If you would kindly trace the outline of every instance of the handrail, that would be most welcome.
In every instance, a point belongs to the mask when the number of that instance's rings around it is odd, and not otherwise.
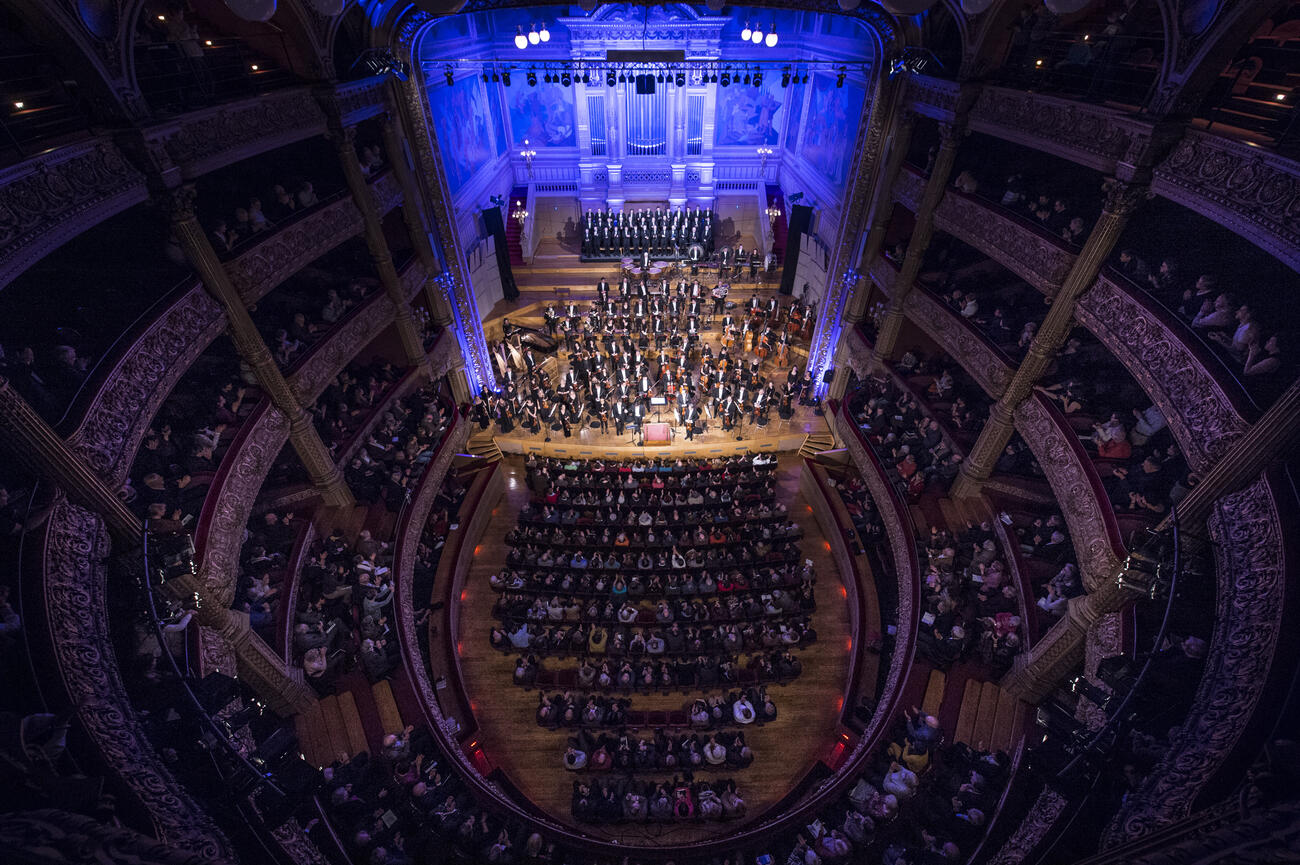
[[[938,308],[940,313],[928,315],[908,315],[909,319],[934,339],[993,400],[1000,397],[1013,377],[1017,364],[978,327],[950,307],[930,285],[918,279],[915,284],[921,293],[913,290],[904,304],[904,314],[909,313],[908,300],[913,308],[926,302]],[[988,353],[987,365],[975,366],[975,350]],[[962,346],[961,334],[971,341],[970,347]],[[957,332],[949,336],[944,330],[951,332],[954,327]]]
[[[210,484],[193,531],[195,542],[197,561],[202,561],[206,550],[208,536],[211,531],[222,489],[236,469],[239,462],[235,457],[271,407],[271,400],[263,394],[253,409],[243,421],[227,448]]]
[[[1235,410],[1246,420],[1255,420],[1262,412],[1262,408],[1254,399],[1249,389],[1226,362],[1221,352],[1209,343],[1183,319],[1157,298],[1131,280],[1111,265],[1104,265],[1099,278],[1110,282],[1120,289],[1159,324],[1172,333],[1209,375],[1219,383]]]
[[[52,427],[65,435],[72,432],[70,420],[79,420],[83,417],[94,397],[107,382],[110,374],[117,363],[130,349],[145,331],[159,316],[162,310],[173,305],[192,290],[198,282],[198,276],[191,272],[178,281],[145,309],[100,353],[94,364],[87,372],[76,392],[68,403],[59,419],[51,423]]]
[[[285,229],[298,223],[342,200],[351,198],[350,192],[346,186],[325,196],[318,196],[318,201],[310,207],[295,211],[292,215],[274,222],[269,230],[250,235],[226,251],[219,251],[218,256],[222,262],[233,261],[273,239]]]
[[[1115,513],[1096,468],[1078,436],[1057,407],[1039,391],[1015,411],[1015,425],[1045,470],[1050,485],[1061,507],[1074,542],[1077,562],[1086,588],[1092,589],[1098,581],[1109,579],[1127,553]],[[1039,423],[1038,434],[1026,434],[1024,427]],[[1101,536],[1091,529],[1095,519],[1103,527]],[[1077,467],[1079,475],[1073,478],[1068,477],[1071,466]],[[1079,480],[1085,485],[1086,489],[1079,489]],[[1090,503],[1095,513],[1088,513]],[[1052,429],[1041,427],[1046,422]]]

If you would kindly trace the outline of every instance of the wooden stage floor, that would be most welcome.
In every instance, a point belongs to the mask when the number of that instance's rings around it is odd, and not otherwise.
[[[493,768],[500,768],[522,794],[554,818],[592,836],[634,846],[691,843],[734,830],[737,823],[642,825],[604,827],[573,823],[570,811],[572,783],[579,776],[562,768],[562,756],[571,731],[544,729],[535,723],[538,692],[517,687],[511,681],[515,655],[502,654],[489,645],[488,636],[496,594],[489,586],[489,576],[504,566],[507,549],[501,540],[515,524],[519,509],[528,499],[522,458],[508,455],[502,465],[507,489],[494,511],[475,556],[459,607],[460,651],[464,684],[479,726],[478,740]],[[732,778],[748,806],[747,819],[753,819],[787,795],[813,765],[833,748],[848,666],[851,637],[845,591],[821,530],[797,485],[804,461],[792,453],[779,456],[778,497],[805,532],[800,548],[815,564],[817,609],[813,621],[819,641],[799,652],[803,674],[786,686],[769,685],[769,692],[779,708],[776,722],[744,730],[757,759],[750,767],[732,772],[714,771],[699,773],[702,780]],[[631,697],[633,710],[679,710],[693,698],[678,692]],[[650,773],[637,778],[671,780],[671,774]]]

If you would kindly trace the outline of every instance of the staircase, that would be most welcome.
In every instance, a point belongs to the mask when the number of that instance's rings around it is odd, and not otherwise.
[[[833,435],[827,433],[807,434],[799,452],[801,458],[811,458],[823,451],[835,448],[835,441]]]
[[[512,267],[525,265],[522,242],[522,226],[518,220],[514,219],[510,215],[516,208],[522,206],[527,200],[527,186],[516,186],[511,191],[506,210],[506,240]]]
[[[784,253],[786,248],[788,228],[787,215],[781,190],[778,185],[768,184],[766,190],[767,206],[776,205],[781,208],[781,215],[772,223],[772,251],[776,258],[777,265],[781,266],[784,262]]]
[[[489,463],[500,461],[504,457],[490,432],[478,432],[471,436],[467,443],[467,452],[475,457],[482,459]]]
[[[371,685],[355,671],[343,677],[339,684],[351,686],[323,698],[308,711],[294,717],[295,729],[302,754],[309,764],[320,767],[328,766],[336,760],[351,758],[363,752],[375,753],[380,749],[384,734],[402,731],[406,723],[419,723],[415,717],[404,721],[389,680],[381,680]]]

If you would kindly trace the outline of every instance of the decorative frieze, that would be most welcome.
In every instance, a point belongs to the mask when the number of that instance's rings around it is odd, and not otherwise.
[[[975,330],[952,310],[935,299],[926,290],[912,290],[904,300],[904,314],[929,335],[969,373],[991,397],[997,398],[1005,391],[1014,373],[1014,369],[988,342],[984,336]]]
[[[246,304],[254,303],[276,286],[308,264],[346,240],[362,231],[363,225],[361,214],[350,197],[343,197],[280,229],[245,253],[225,264],[233,284]]]
[[[1240,141],[1229,140],[1201,131],[1189,129],[1167,158],[1156,169],[1152,189],[1158,194],[1184,205],[1243,236],[1291,267],[1300,270],[1300,166],[1297,162]]]
[[[970,118],[970,126],[974,130],[1049,152],[1107,173],[1114,173],[1117,163],[1128,156],[1134,137],[1133,120],[1121,111],[1058,97],[1000,87],[984,87],[975,102]]]
[[[1041,395],[1025,401],[1015,412],[1015,426],[1033,452],[1048,480],[1068,526],[1083,583],[1089,591],[1114,578],[1125,555],[1109,501],[1105,500],[1096,472],[1072,430],[1056,421]]]
[[[174,129],[165,141],[165,147],[172,161],[181,168],[186,178],[190,179],[230,164],[325,132],[325,116],[310,90],[304,87],[286,89],[186,114],[176,120]]]
[[[87,409],[79,425],[68,437],[68,445],[115,488],[124,482],[144,434],[161,405],[180,378],[224,328],[227,321],[220,307],[200,283],[196,282],[158,316],[114,364]]]
[[[949,189],[935,212],[935,226],[979,250],[1048,295],[1054,294],[1068,275],[1077,257],[1063,241],[1052,239],[1023,224],[984,201]]]
[[[1180,448],[1194,471],[1203,472],[1228,452],[1249,426],[1235,405],[1232,392],[1240,390],[1236,382],[1218,379],[1209,368],[1222,365],[1192,350],[1194,336],[1179,324],[1159,317],[1148,303],[1134,296],[1132,286],[1122,285],[1102,275],[1079,300],[1074,314],[1130,372],[1163,413]]]
[[[925,177],[918,172],[904,165],[898,173],[892,188],[892,193],[895,200],[916,214],[925,186]]]
[[[38,260],[91,226],[145,199],[147,195],[144,175],[125,159],[116,145],[106,139],[98,139],[52,150],[0,171],[0,285],[5,285]]]
[[[403,195],[399,180],[394,171],[388,170],[368,184],[375,206],[377,214],[382,217],[402,202]]]
[[[308,353],[294,372],[287,377],[289,385],[302,405],[313,405],[332,379],[394,320],[395,306],[389,298],[381,293],[377,293],[365,302],[363,306],[348,317],[340,328],[332,332]]]

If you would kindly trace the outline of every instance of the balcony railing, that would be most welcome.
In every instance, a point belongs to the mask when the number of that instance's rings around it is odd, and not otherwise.
[[[0,224],[0,285],[7,284],[37,261],[88,228],[148,198],[144,175],[133,166],[111,140],[104,137],[48,151],[0,171],[0,212],[7,214]]]
[[[338,198],[264,237],[249,249],[228,262],[226,266],[235,287],[246,304],[254,304],[269,291],[311,262],[344,241],[361,232],[363,228],[362,216],[349,195],[341,194]]]
[[[945,193],[935,213],[935,225],[980,251],[1048,295],[1055,294],[1068,275],[1078,255],[1064,240],[1019,216],[1015,216],[984,200],[950,188]]]
[[[1108,267],[1077,303],[1075,315],[1130,372],[1165,416],[1175,439],[1193,471],[1203,471],[1228,452],[1258,413],[1241,383],[1222,360],[1187,325],[1142,289]]]
[[[1015,411],[1015,426],[1032,451],[1047,477],[1067,524],[1084,585],[1090,591],[1115,576],[1126,552],[1116,517],[1096,469],[1075,431],[1041,393],[1036,393]]]

